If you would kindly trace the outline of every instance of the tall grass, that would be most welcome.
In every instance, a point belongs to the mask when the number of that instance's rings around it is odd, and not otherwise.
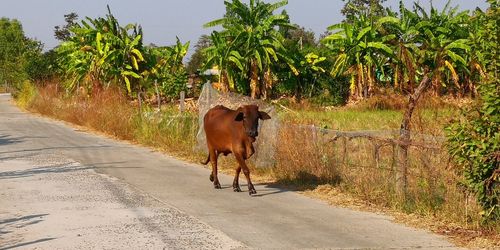
[[[100,131],[119,139],[128,140],[186,156],[192,151],[194,144],[198,123],[196,115],[189,113],[180,114],[172,108],[164,109],[160,112],[145,105],[142,114],[138,112],[137,103],[133,103],[118,89],[109,89],[94,93],[92,97],[85,95],[68,95],[55,84],[49,84],[38,89],[38,93],[21,91],[21,95],[31,96],[32,100],[23,105],[30,110],[41,114]],[[19,100],[28,99],[27,97]]]
[[[480,229],[480,209],[472,194],[467,194],[460,184],[464,180],[455,172],[456,166],[452,165],[443,143],[443,126],[460,110],[455,106],[446,104],[429,98],[421,104],[415,113],[411,124],[413,141],[430,147],[410,147],[409,152],[408,184],[405,198],[399,197],[396,187],[396,175],[398,168],[396,146],[367,138],[330,140],[335,136],[331,132],[321,132],[317,127],[346,131],[372,130],[393,131],[395,140],[402,120],[402,111],[397,109],[405,105],[387,104],[379,104],[383,101],[373,101],[354,107],[335,108],[330,110],[318,109],[308,109],[297,111],[288,111],[282,114],[282,119],[290,124],[316,124],[316,129],[310,126],[283,126],[280,132],[277,166],[272,170],[277,180],[311,189],[324,184],[328,184],[369,203],[425,216],[431,215],[435,218],[469,228]],[[379,108],[393,105],[391,109]],[[392,138],[389,132],[385,137]]]
[[[477,203],[474,195],[466,191],[460,183],[463,181],[449,161],[449,157],[445,149],[426,149],[410,147],[406,194],[404,198],[398,194],[396,176],[399,167],[395,162],[393,150],[398,150],[390,145],[380,146],[378,158],[374,156],[375,146],[373,141],[363,138],[345,140],[330,141],[328,137],[309,129],[303,130],[291,127],[284,127],[280,132],[277,165],[271,170],[277,182],[295,187],[317,197],[321,197],[340,205],[371,207],[383,207],[427,218],[416,223],[409,222],[414,225],[429,227],[440,232],[463,232],[464,228],[468,230],[481,230],[475,237],[468,238],[467,242],[481,235],[489,235],[494,238],[499,229],[498,225],[485,231],[481,222],[481,208]],[[327,196],[342,194],[340,199]]]
[[[37,95],[37,88],[29,81],[24,81],[21,86],[21,90],[17,93],[14,93],[15,96],[17,100],[18,105],[22,106],[20,107],[25,107],[31,104],[33,100]],[[3,90],[7,90],[6,88]]]
[[[175,108],[171,106],[167,106],[159,112],[147,106],[146,106],[142,116],[135,116],[135,125],[134,138],[140,143],[169,151],[185,157],[189,157],[193,155],[193,149],[195,145],[198,128],[198,119],[196,114],[185,112],[187,113],[181,113]]]
[[[454,166],[450,165],[446,151],[438,148],[428,149],[410,147],[410,164],[408,176],[407,198],[403,200],[395,194],[395,175],[397,168],[394,162],[394,148],[390,145],[378,145],[378,158],[374,156],[376,142],[365,139],[339,140],[331,141],[331,135],[319,133],[318,130],[305,126],[289,126],[285,125],[280,128],[276,167],[265,170],[254,169],[252,175],[272,175],[274,181],[312,188],[322,184],[328,184],[370,203],[418,214],[434,216],[443,220],[477,228],[479,220],[478,214],[479,209],[470,195],[466,195],[458,184],[461,180],[453,170]],[[115,89],[105,90],[91,97],[74,95],[68,96],[55,85],[47,85],[36,92],[27,87],[22,92],[27,92],[25,100],[30,100],[26,106],[29,110],[101,131],[121,139],[131,140],[146,145],[165,150],[171,153],[198,161],[203,157],[193,152],[198,128],[197,113],[179,113],[176,108],[170,106],[158,111],[146,105],[140,115],[137,105],[126,98],[124,94]],[[386,130],[397,129],[401,120],[401,112],[392,110],[374,110],[339,109],[330,111],[306,110],[281,114],[285,124],[309,123],[322,124],[330,128],[342,130]],[[416,132],[440,136],[445,118],[456,111],[445,106],[434,109],[428,108],[416,113],[412,126]],[[236,164],[231,157],[222,157],[220,162],[225,169],[232,169]]]
[[[52,117],[86,127],[109,134],[117,138],[128,140],[133,139],[133,131],[135,128],[133,121],[137,113],[122,94],[115,90],[111,89],[102,91],[97,93],[91,98],[85,95],[67,95],[55,84],[50,84],[38,89],[38,94],[26,108],[44,115]]]

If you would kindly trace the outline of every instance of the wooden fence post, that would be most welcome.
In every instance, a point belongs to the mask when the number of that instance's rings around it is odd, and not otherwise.
[[[376,167],[378,168],[379,166],[379,151],[381,146],[375,142],[374,145],[374,162]]]
[[[397,164],[397,145],[393,143],[392,146],[392,161],[391,170],[394,174],[395,172],[395,171]]]
[[[158,106],[158,110],[161,110],[161,98],[159,92],[157,81],[156,79],[154,82],[154,83],[156,91],[157,101]]]
[[[408,146],[407,141],[403,141],[401,144],[396,147],[397,149],[397,155],[396,182],[396,192],[399,197],[405,199],[406,195],[407,185],[407,181],[408,159]],[[406,131],[407,134],[410,131]],[[400,133],[404,133],[406,132],[402,132]]]
[[[137,94],[138,98],[139,112],[140,117],[142,120],[142,102],[141,95],[141,91],[139,90]]]
[[[343,137],[343,159],[342,161],[344,165],[346,165],[347,157],[347,138],[345,137]]]
[[[185,93],[186,92],[182,91],[180,93],[180,101],[179,108],[181,113],[184,112],[185,108]]]
[[[418,87],[414,91],[414,93],[409,95],[409,99],[403,118],[400,129],[399,143],[398,148],[398,160],[399,168],[396,173],[397,190],[397,194],[404,199],[406,198],[407,175],[408,161],[408,150],[410,143],[410,126],[412,114],[416,106],[418,101],[424,92],[430,84],[430,79],[426,72]]]

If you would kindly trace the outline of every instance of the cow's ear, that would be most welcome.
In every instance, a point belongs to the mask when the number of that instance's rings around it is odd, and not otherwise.
[[[260,111],[259,112],[259,118],[262,120],[272,119],[271,118],[266,112]]]
[[[239,112],[235,118],[235,121],[243,121],[244,117],[244,114],[241,112]]]

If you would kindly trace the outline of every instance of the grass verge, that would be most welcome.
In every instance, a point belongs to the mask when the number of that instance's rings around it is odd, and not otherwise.
[[[458,243],[463,245],[480,243],[493,246],[500,244],[497,234],[498,228],[483,230],[479,224],[478,209],[473,196],[464,192],[458,184],[460,179],[453,170],[454,166],[450,165],[445,150],[439,149],[424,150],[420,149],[410,150],[410,160],[411,164],[408,177],[408,193],[406,199],[402,200],[395,195],[394,185],[395,171],[393,167],[393,149],[385,144],[379,147],[379,156],[375,160],[373,155],[374,145],[373,141],[360,139],[348,140],[345,145],[343,141],[331,142],[316,131],[292,126],[283,126],[278,136],[280,143],[277,149],[277,165],[271,169],[253,169],[252,173],[257,181],[275,182],[303,192],[307,195],[326,200],[333,204],[365,210],[387,211],[398,217],[401,211],[413,218],[419,218],[421,226],[412,219],[399,219],[411,225],[427,227],[439,233],[451,235],[463,241]],[[36,89],[29,86],[23,87],[18,98],[18,103],[30,111],[100,131],[119,139],[128,140],[161,150],[192,162],[199,162],[204,156],[192,153],[198,128],[198,119],[195,113],[179,113],[175,107],[168,106],[158,111],[146,105],[140,114],[136,105],[128,100],[117,90],[110,89],[97,93],[91,98],[85,96],[67,95],[55,85],[47,85],[42,88]],[[398,111],[386,111],[382,110],[370,111],[344,108],[326,112],[317,110],[291,111],[280,115],[286,123],[299,123],[334,124],[332,128],[343,130],[388,130],[397,128],[402,114]],[[427,109],[417,113],[413,125],[416,131],[432,134],[440,135],[445,118],[454,113],[452,109],[440,107],[439,109]],[[234,163],[231,157],[222,157],[220,162],[223,172],[232,174]],[[467,234],[463,232],[475,232]]]

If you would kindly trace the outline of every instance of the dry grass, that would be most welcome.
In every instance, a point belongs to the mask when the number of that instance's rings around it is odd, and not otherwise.
[[[418,143],[431,146],[432,148],[410,147],[409,154],[408,185],[405,199],[398,196],[396,190],[396,173],[398,169],[393,146],[389,144],[384,145],[379,142],[365,138],[361,138],[331,141],[333,135],[320,133],[308,127],[287,126],[280,131],[277,166],[272,170],[277,181],[303,191],[306,195],[326,200],[332,204],[363,210],[380,211],[394,215],[398,221],[414,226],[427,228],[450,237],[458,244],[469,247],[488,246],[497,246],[500,242],[497,236],[498,228],[484,229],[481,225],[480,208],[473,195],[469,194],[459,185],[461,178],[454,170],[456,166],[449,162],[449,156],[444,148],[439,147],[442,143],[438,138],[414,137]],[[427,127],[417,119],[414,126],[426,127],[428,133],[432,132],[441,135],[442,131],[434,127]],[[379,146],[378,157],[375,157],[375,146]]]
[[[58,119],[89,128],[95,131],[99,131],[118,139],[127,140],[153,147],[159,150],[172,152],[181,157],[187,157],[193,149],[197,126],[197,118],[194,114],[186,113],[182,115],[172,108],[168,107],[159,112],[145,106],[142,115],[138,111],[137,104],[129,101],[123,93],[116,89],[109,89],[94,93],[92,97],[77,95],[68,96],[55,84],[49,84],[42,88],[39,88],[36,97],[25,107],[29,110]]]
[[[459,246],[474,249],[495,249],[500,247],[500,235],[493,230],[480,230],[468,229],[459,223],[448,220],[444,220],[433,215],[422,215],[414,213],[404,213],[399,210],[386,207],[376,204],[368,202],[347,192],[343,191],[338,187],[328,184],[324,184],[309,188],[300,192],[307,196],[325,201],[331,205],[353,209],[363,211],[378,213],[382,213],[393,217],[395,222],[418,228],[424,228],[431,231],[445,236]]]
[[[441,149],[424,149],[410,148],[410,166],[408,176],[408,195],[406,200],[397,200],[395,189],[395,176],[398,169],[393,146],[374,141],[364,138],[331,140],[334,136],[330,134],[325,134],[306,127],[286,127],[281,130],[277,155],[278,164],[273,171],[277,179],[285,183],[295,183],[300,185],[319,184],[332,184],[369,202],[389,207],[395,207],[410,212],[435,214],[447,206],[456,207],[457,203],[462,204],[462,191],[454,188],[459,179],[448,167],[447,154]],[[454,208],[443,212],[448,215],[459,212]],[[453,219],[462,218],[462,213],[458,214]],[[377,156],[375,156],[375,147],[379,148]]]
[[[129,104],[124,95],[115,90],[111,89],[97,93],[92,98],[85,96],[73,95],[75,96],[65,96],[64,94],[56,84],[50,84],[43,88],[38,88],[38,95],[28,107],[28,108],[41,114],[52,117],[103,132],[117,138],[127,140],[133,139],[133,117],[137,115],[135,109]]]
[[[457,238],[462,245],[472,244],[492,246],[500,243],[499,239],[492,236],[480,227],[479,209],[473,196],[465,194],[457,184],[460,180],[453,170],[454,166],[450,165],[447,153],[442,149],[411,148],[407,197],[403,200],[395,196],[395,174],[397,169],[393,159],[393,147],[390,145],[380,146],[378,159],[374,155],[374,142],[363,138],[344,141],[341,139],[334,142],[329,141],[329,134],[323,134],[308,127],[282,126],[279,136],[280,145],[277,149],[277,165],[271,169],[261,169],[251,165],[253,178],[257,182],[276,182],[303,191],[307,195],[327,200],[332,204],[373,211],[388,211],[401,221],[416,226],[430,228],[436,232]],[[31,99],[28,109],[45,115],[104,132],[116,138],[130,140],[139,143],[193,162],[199,162],[207,156],[193,153],[198,127],[197,115],[193,113],[180,114],[174,107],[164,107],[160,113],[146,106],[140,115],[136,106],[116,90],[108,90],[97,93],[91,98],[84,96],[67,96],[53,84],[39,89],[35,99]],[[389,130],[398,128],[402,112],[393,110],[364,110],[360,108],[345,108],[326,112],[318,110],[292,111],[285,114],[283,120],[290,123],[314,123],[341,130]],[[415,131],[436,136],[442,136],[442,126],[456,109],[441,106],[434,108],[430,105],[415,114],[412,125]],[[232,175],[236,164],[231,156],[219,158],[222,172]],[[407,216],[399,215],[402,210]],[[419,138],[427,143],[426,138]]]

